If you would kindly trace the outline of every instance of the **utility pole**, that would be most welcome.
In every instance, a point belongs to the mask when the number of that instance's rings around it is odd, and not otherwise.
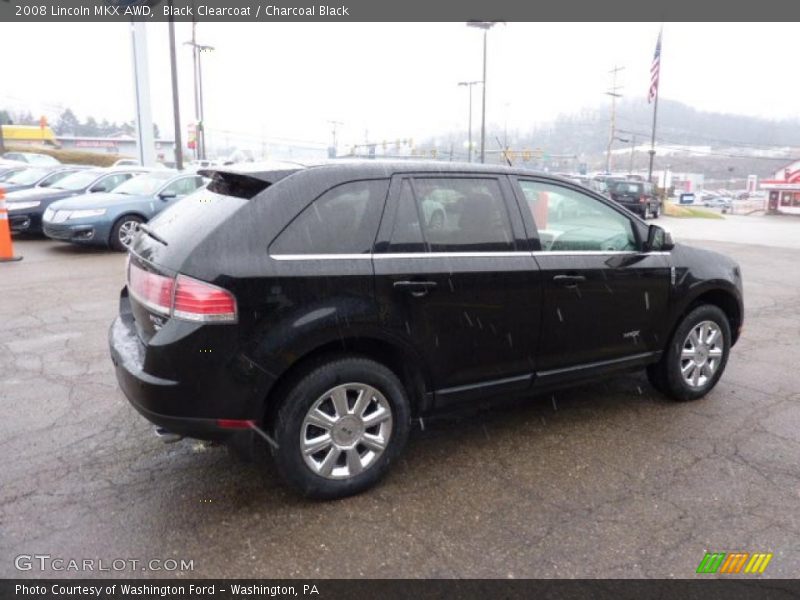
[[[196,29],[197,23],[193,19],[192,24],[192,38],[190,43],[192,48],[193,57],[194,101],[196,130],[195,133],[195,145],[194,152],[196,161],[201,157],[201,150],[202,132],[199,128],[200,122],[200,117],[199,98],[197,81],[198,65],[198,60],[196,44]]]
[[[623,86],[617,84],[617,74],[625,68],[615,65],[613,69],[609,72],[612,76],[612,81],[611,88],[605,93],[611,97],[611,108],[610,131],[606,155],[606,164],[605,169],[606,173],[610,173],[611,165],[611,153],[613,142],[615,137],[616,123],[616,98],[623,96],[618,92]]]
[[[343,125],[344,123],[339,121],[333,120],[328,120],[328,122],[332,127],[332,145],[329,150],[328,155],[329,158],[336,158],[338,153],[337,134],[337,127]]]
[[[487,38],[488,30],[492,28],[498,22],[486,21],[481,22],[477,21],[466,22],[468,26],[478,28],[483,30],[483,53],[482,100],[481,123],[480,163],[485,163],[485,139],[486,103],[487,77]]]
[[[634,159],[635,143],[636,145],[635,135],[631,134],[631,146],[629,166],[629,174],[633,174]]]
[[[170,15],[169,22],[169,32],[170,54],[171,74],[173,109],[174,128],[175,160],[176,169],[183,170],[183,154],[181,134],[181,127],[179,103],[177,68],[174,18]],[[170,8],[174,2],[170,0]]]
[[[474,85],[482,83],[481,81],[465,81],[457,83],[459,87],[463,86],[467,87],[469,97],[468,120],[468,162],[472,163],[472,152],[473,148],[472,135],[472,89]]]
[[[192,20],[192,39],[184,44],[192,47],[193,56],[194,78],[194,88],[195,118],[197,123],[195,155],[195,158],[206,159],[206,126],[204,116],[203,91],[202,82],[202,70],[201,53],[215,50],[214,46],[198,44],[196,40],[196,30],[197,22]]]

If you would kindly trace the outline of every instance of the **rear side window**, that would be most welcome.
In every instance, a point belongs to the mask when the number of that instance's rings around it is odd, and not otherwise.
[[[402,185],[390,246],[390,252],[426,251],[435,252],[469,252],[508,251],[514,249],[513,234],[499,182],[490,178],[436,178],[418,177],[410,183],[407,179]]]
[[[327,191],[302,211],[276,239],[269,250],[273,254],[359,254],[371,252],[388,187],[388,180],[369,180],[352,182],[340,185]]]

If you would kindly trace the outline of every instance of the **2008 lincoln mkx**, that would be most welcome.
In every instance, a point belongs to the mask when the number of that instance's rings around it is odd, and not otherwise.
[[[371,162],[283,163],[201,172],[213,179],[207,189],[186,197],[142,228],[131,247],[118,316],[108,334],[119,384],[135,408],[154,424],[174,435],[224,441],[254,428],[274,440],[273,454],[281,475],[305,495],[326,499],[356,493],[374,485],[404,449],[412,419],[484,399],[524,396],[621,371],[645,368],[654,387],[675,400],[694,400],[707,394],[720,378],[743,323],[742,281],[738,264],[720,254],[673,243],[669,234],[596,193],[566,180],[509,167],[433,162]]]

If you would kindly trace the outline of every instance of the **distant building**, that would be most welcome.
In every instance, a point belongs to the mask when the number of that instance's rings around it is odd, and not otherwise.
[[[667,189],[673,188],[676,195],[683,193],[695,193],[703,190],[704,186],[704,175],[700,173],[676,172],[669,170],[653,171],[653,180],[659,187]]]
[[[138,156],[135,138],[125,135],[102,137],[72,136],[58,136],[57,140],[62,149],[71,149],[92,152],[114,154],[134,158]],[[155,148],[156,160],[163,163],[174,163],[175,159],[174,152],[174,140],[160,139],[155,141]]]
[[[765,210],[770,213],[800,214],[800,159],[782,167],[774,172],[773,178],[760,181],[760,188],[766,191]]]

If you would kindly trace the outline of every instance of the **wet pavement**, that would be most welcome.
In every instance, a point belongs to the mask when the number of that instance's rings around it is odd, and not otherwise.
[[[742,264],[746,294],[746,326],[721,382],[705,400],[676,404],[655,393],[642,375],[629,375],[452,420],[426,421],[424,431],[417,428],[402,459],[379,487],[358,497],[323,504],[301,500],[283,486],[269,462],[240,463],[224,449],[187,441],[164,446],[118,391],[106,346],[106,333],[123,279],[124,256],[39,240],[21,240],[14,245],[24,261],[0,269],[0,576],[366,577],[692,577],[706,551],[774,552],[764,577],[796,577],[800,570],[800,310],[800,248],[711,242],[693,243],[730,254]],[[194,571],[49,572],[15,570],[15,556],[40,553],[64,559],[192,560]],[[713,221],[715,239],[728,223],[728,239],[740,239],[740,227],[775,227],[763,219]],[[698,222],[661,218],[680,237],[697,237]]]

